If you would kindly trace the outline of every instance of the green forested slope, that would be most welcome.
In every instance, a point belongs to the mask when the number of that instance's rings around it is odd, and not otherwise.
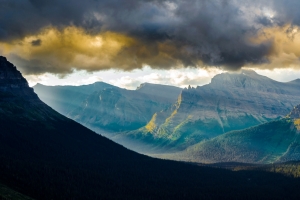
[[[300,159],[300,141],[299,122],[300,116],[298,112],[300,105],[295,107],[291,113],[287,117],[280,120],[270,122],[243,130],[230,132],[207,141],[195,145],[184,152],[190,160],[201,162],[213,163],[216,162],[234,162],[257,163],[269,163],[289,161]]]

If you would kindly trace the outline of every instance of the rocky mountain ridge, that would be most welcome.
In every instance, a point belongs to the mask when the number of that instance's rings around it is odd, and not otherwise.
[[[31,100],[34,101],[38,99],[37,95],[33,92],[33,89],[29,87],[27,82],[26,80],[16,68],[12,63],[8,62],[6,58],[1,56],[0,57],[0,90],[2,93],[2,95],[6,94],[6,99],[7,99],[9,95],[12,99],[13,96],[20,95],[18,96],[24,95]],[[4,100],[4,98],[1,99]]]
[[[5,57],[0,57],[0,101],[1,105],[0,110],[0,119],[10,119],[19,118],[36,121],[45,121],[48,119],[57,120],[61,120],[62,117],[51,109],[49,109],[47,105],[41,101],[38,97],[34,92],[32,88],[30,88],[27,81],[12,63],[8,62]]]
[[[285,83],[278,82],[264,76],[262,76],[253,71],[244,70],[239,73],[225,73],[217,75],[213,78],[210,84],[193,88],[184,89],[181,93],[176,103],[168,109],[153,115],[152,120],[144,127],[126,134],[124,137],[128,137],[134,140],[143,140],[147,143],[160,146],[170,146],[166,148],[177,148],[182,149],[202,141],[207,140],[230,131],[243,129],[270,121],[278,119],[287,115],[294,106],[299,104],[300,100],[300,81],[293,81]]]

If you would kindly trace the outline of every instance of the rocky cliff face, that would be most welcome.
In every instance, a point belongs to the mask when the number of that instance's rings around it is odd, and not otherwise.
[[[293,119],[300,119],[300,105],[297,106],[296,105],[292,111],[288,116],[289,117]]]
[[[2,95],[1,101],[2,100],[12,98],[17,96],[21,96],[30,100],[34,101],[38,99],[37,95],[33,92],[33,89],[29,87],[27,82],[26,80],[16,68],[12,63],[8,62],[6,58],[1,56],[0,57],[0,91]],[[5,99],[4,97],[5,94]]]
[[[32,88],[30,88],[26,80],[13,64],[7,61],[5,57],[0,56],[0,119],[11,119],[18,118],[43,121],[49,119],[57,120],[62,117],[59,115],[42,102],[34,92]]]
[[[164,139],[163,145],[170,145],[174,147],[184,148],[201,141],[206,140],[233,130],[239,130],[266,122],[286,116],[294,106],[300,103],[300,81],[295,81],[284,83],[278,82],[263,76],[259,75],[253,71],[248,71],[244,70],[239,73],[225,73],[215,76],[212,80],[210,84],[195,88],[184,89],[175,104],[167,110],[156,114],[148,125],[139,130],[132,133],[133,137],[143,138],[145,135],[149,142],[157,143],[155,141]],[[153,142],[148,139],[152,137]]]

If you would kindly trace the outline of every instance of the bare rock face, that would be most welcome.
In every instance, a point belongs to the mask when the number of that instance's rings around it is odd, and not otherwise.
[[[289,115],[290,118],[295,119],[300,119],[300,105],[297,106],[296,105]]]
[[[11,98],[16,97],[22,97],[27,99],[28,100],[38,100],[38,96],[34,93],[32,88],[29,87],[28,83],[24,77],[22,75],[16,68],[12,63],[8,62],[6,58],[1,56],[0,57],[0,91],[2,95],[2,101],[5,93],[6,100],[9,96]]]

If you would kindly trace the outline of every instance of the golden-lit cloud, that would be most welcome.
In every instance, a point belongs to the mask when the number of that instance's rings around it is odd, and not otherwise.
[[[124,70],[133,70],[148,65],[154,68],[172,68],[184,65],[181,58],[183,54],[188,61],[188,52],[183,49],[178,49],[171,43],[167,41],[162,42],[148,43],[119,33],[109,32],[102,32],[98,34],[89,34],[83,29],[73,27],[69,27],[62,30],[58,30],[54,28],[47,28],[38,34],[28,36],[22,39],[6,42],[0,42],[0,48],[1,52],[20,68],[23,73],[28,74],[39,74],[47,72],[64,75],[75,70],[79,70],[94,71],[111,69]]]
[[[166,0],[131,0],[125,1],[119,0],[83,1],[75,0],[70,3],[66,0],[54,1],[39,0],[35,1],[18,1],[4,0],[0,7],[0,53],[5,55],[12,62],[19,67],[24,74],[37,74],[50,73],[64,75],[76,70],[96,71],[109,69],[126,70],[139,69],[146,65],[156,69],[166,69],[188,67],[217,67],[227,70],[238,70],[243,67],[282,68],[298,66],[299,51],[298,47],[299,39],[298,26],[300,26],[300,16],[297,9],[300,5],[300,0],[279,1],[275,0],[262,0],[228,1],[212,0],[208,1],[190,0],[183,1],[179,0],[170,1]]]
[[[74,69],[83,69],[88,71],[110,69],[113,61],[117,57],[121,50],[131,46],[135,44],[135,40],[131,38],[118,33],[108,32],[101,33],[94,35],[87,34],[83,29],[72,27],[68,27],[61,31],[53,28],[49,28],[45,29],[40,33],[36,35],[28,36],[21,40],[16,40],[8,43],[0,42],[0,48],[4,54],[23,67],[26,73],[41,73],[45,72],[62,73],[67,73]],[[33,65],[31,66],[24,66],[24,64]],[[121,68],[125,66],[120,66]]]
[[[170,40],[159,41],[151,43],[128,35],[109,31],[92,34],[88,33],[83,29],[72,26],[60,30],[53,28],[49,28],[43,29],[39,34],[27,36],[22,39],[16,39],[12,41],[0,43],[0,52],[19,67],[24,74],[42,74],[48,72],[55,74],[64,75],[70,73],[74,70],[78,70],[95,71],[113,69],[125,71],[142,68],[146,65],[153,68],[164,69],[178,68],[191,66],[195,67],[204,66],[204,62],[200,58],[194,57],[194,53],[187,46],[174,43]],[[285,68],[298,68],[300,65],[300,35],[298,26],[285,25],[281,27],[278,26],[265,28],[249,39],[250,45],[257,46],[268,43],[270,47],[265,56],[267,62],[248,64],[247,67],[264,69]]]
[[[256,44],[268,41],[272,44],[270,49],[266,56],[269,62],[258,65],[252,65],[251,67],[262,69],[290,68],[300,68],[300,30],[298,26],[294,26],[287,24],[288,25],[272,27],[265,28],[260,31],[256,37],[250,39],[250,41]]]

